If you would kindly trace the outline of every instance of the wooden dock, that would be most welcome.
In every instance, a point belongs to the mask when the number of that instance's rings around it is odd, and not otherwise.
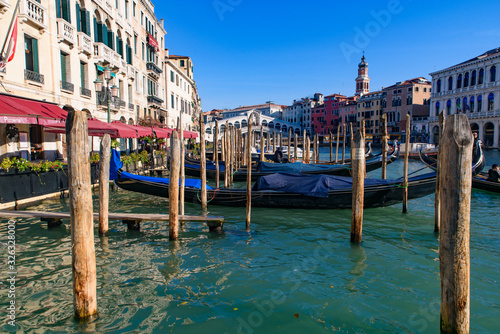
[[[0,210],[0,218],[39,218],[43,221],[48,223],[49,227],[60,225],[62,219],[70,219],[70,215],[69,212],[52,212],[30,211],[6,211]],[[134,230],[140,229],[140,221],[169,221],[169,214],[148,214],[126,213],[108,213],[109,220],[121,220],[122,222],[127,224],[129,229]],[[220,216],[196,216],[182,215],[178,217],[180,222],[205,222],[209,227],[210,231],[217,231],[222,229],[225,218]],[[94,220],[98,220],[99,216],[98,213],[93,213]]]

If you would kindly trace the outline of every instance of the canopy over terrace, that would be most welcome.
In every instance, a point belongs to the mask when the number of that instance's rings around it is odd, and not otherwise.
[[[23,98],[10,95],[0,94],[0,123],[27,124],[38,124],[43,125],[56,124],[66,119],[68,113],[56,105],[51,103]]]

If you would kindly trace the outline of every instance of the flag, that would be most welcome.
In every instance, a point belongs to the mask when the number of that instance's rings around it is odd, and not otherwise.
[[[470,111],[471,110],[469,105],[465,102],[464,104],[464,108],[467,112],[468,109]]]
[[[6,67],[7,63],[11,61],[14,57],[17,43],[17,26],[18,20],[16,16],[14,23],[13,21],[12,31],[8,45],[6,51],[5,56],[0,58],[0,70],[2,70]]]
[[[460,104],[460,100],[457,100],[457,112],[461,112],[462,110]]]

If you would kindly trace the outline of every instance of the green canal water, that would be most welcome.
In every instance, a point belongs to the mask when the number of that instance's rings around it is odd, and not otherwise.
[[[80,324],[73,319],[71,262],[69,222],[51,230],[35,219],[17,219],[16,238],[17,279],[15,297],[17,306],[15,331],[7,322],[7,299],[6,263],[7,221],[0,221],[1,260],[0,332],[35,333],[350,333],[439,333],[440,291],[438,237],[433,231],[433,195],[410,201],[408,214],[401,214],[401,205],[365,210],[362,245],[350,244],[350,210],[312,210],[252,209],[251,232],[245,232],[245,208],[208,207],[211,215],[226,216],[225,232],[218,234],[210,233],[205,225],[190,222],[183,227],[178,243],[168,241],[168,223],[142,222],[141,231],[127,231],[126,225],[112,220],[108,238],[95,237],[99,318],[90,323]],[[473,189],[471,219],[471,333],[498,333],[500,326],[500,248],[499,217],[500,195]],[[110,212],[168,213],[168,200],[119,190],[111,194]],[[28,208],[34,210],[68,211],[68,200],[56,198]],[[389,176],[402,176],[402,160],[388,167]],[[488,152],[487,164],[500,161],[500,153]],[[188,203],[185,214],[200,214],[200,208]],[[410,162],[410,170],[417,170],[424,166],[418,162]],[[378,177],[381,171],[374,171],[369,176]],[[98,198],[94,192],[94,205]]]

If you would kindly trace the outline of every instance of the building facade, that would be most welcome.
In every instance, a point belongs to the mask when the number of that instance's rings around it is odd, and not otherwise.
[[[387,114],[388,132],[394,134],[401,134],[405,131],[406,123],[406,114],[409,113],[416,122],[415,127],[421,130],[423,125],[424,131],[428,131],[428,127],[426,126],[427,120],[423,121],[429,114],[431,91],[431,82],[421,77],[399,82],[382,90],[385,92],[383,103],[383,112]]]
[[[342,126],[349,126],[349,122],[353,124],[354,131],[357,127],[357,96],[352,97],[348,97],[345,101],[339,103],[339,124]]]
[[[242,115],[246,115],[250,111],[256,110],[259,114],[272,117],[274,118],[281,119],[283,114],[283,108],[287,106],[285,106],[276,104],[272,101],[268,101],[264,103],[256,105],[243,106],[230,110],[224,111],[222,115],[224,119],[229,118],[236,117]]]
[[[167,99],[167,103],[166,107],[167,111],[166,124],[171,127],[177,126],[177,120],[182,112],[183,126],[185,130],[194,130],[197,117],[199,117],[199,112],[201,109],[201,101],[198,95],[196,84],[194,80],[193,67],[193,63],[190,57],[185,56],[169,55],[169,49],[166,50],[165,65]]]
[[[368,74],[368,64],[365,59],[364,54],[359,65],[358,66],[358,75],[355,81],[356,81],[356,91],[355,95],[360,96],[365,94],[369,92],[370,88],[369,86],[370,80]]]
[[[284,108],[282,118],[285,121],[291,123],[298,123],[309,135],[313,132],[312,125],[312,121],[311,114],[312,110],[316,105],[320,105],[324,103],[324,99],[323,95],[319,93],[315,93],[313,98],[308,97],[298,100],[294,100],[292,105]]]
[[[365,133],[368,139],[372,139],[377,142],[381,135],[380,120],[381,122],[383,99],[386,93],[382,91],[377,91],[363,94],[357,101],[357,126],[359,129],[361,122],[365,121]]]
[[[477,132],[484,146],[499,148],[500,126],[500,79],[496,72],[500,65],[500,48],[496,48],[474,58],[442,70],[431,73],[433,93],[432,93],[429,123],[431,128],[431,142],[437,143],[439,134],[438,119],[439,112],[443,111],[448,115],[459,113],[465,113],[468,117],[473,131]]]
[[[3,93],[55,103],[67,111],[74,109],[83,110],[90,116],[107,122],[108,116],[106,89],[96,92],[94,81],[107,82],[103,76],[103,69],[110,67],[113,71],[109,85],[117,87],[118,95],[110,99],[109,119],[137,125],[141,120],[151,120],[163,124],[166,116],[165,93],[165,79],[163,71],[165,29],[162,22],[156,18],[153,4],[148,0],[105,1],[71,0],[48,1],[20,0],[17,28],[17,42],[14,58],[0,74]],[[61,157],[65,140],[63,135],[46,133],[41,125],[20,125],[18,131],[27,133],[30,146],[41,145],[44,159]],[[0,1],[0,28],[2,40],[7,33],[15,5],[14,1]],[[12,154],[14,147],[4,140],[5,124],[0,124],[0,156]],[[122,140],[122,147],[133,149],[136,142]]]

